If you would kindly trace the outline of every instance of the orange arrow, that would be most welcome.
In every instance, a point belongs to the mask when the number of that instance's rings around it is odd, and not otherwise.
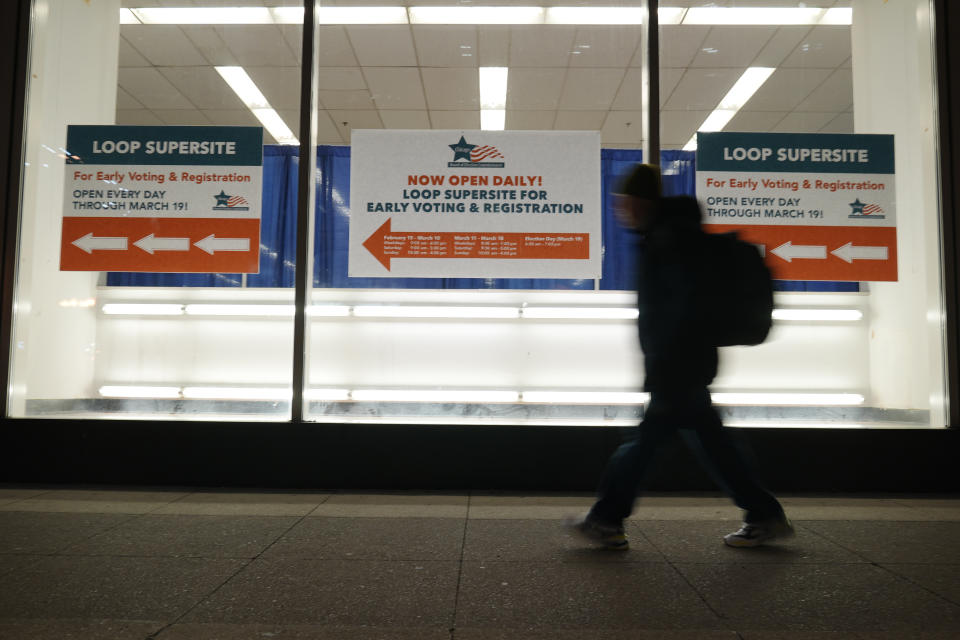
[[[578,233],[468,232],[393,232],[389,218],[362,244],[389,272],[392,259],[399,258],[492,259],[548,259],[581,260],[589,259],[589,233]]]

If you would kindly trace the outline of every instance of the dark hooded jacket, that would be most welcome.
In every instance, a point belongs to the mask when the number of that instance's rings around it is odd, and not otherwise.
[[[701,225],[701,210],[695,198],[682,196],[661,198],[650,229],[641,236],[638,279],[639,337],[644,356],[646,374],[644,388],[649,391],[708,386],[716,375],[718,362],[717,349],[703,337],[703,327],[711,310],[704,308],[703,281],[706,266],[703,262],[701,245],[704,235]]]

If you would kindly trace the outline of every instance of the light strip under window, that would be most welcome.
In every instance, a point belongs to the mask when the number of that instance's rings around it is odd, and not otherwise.
[[[721,131],[727,124],[765,82],[775,70],[775,68],[765,67],[749,67],[741,76],[720,102],[717,107],[700,126],[697,131],[708,132]],[[696,149],[696,131],[682,150],[691,151]]]
[[[217,71],[246,106],[270,133],[279,144],[295,145],[300,143],[293,133],[287,126],[279,115],[270,105],[265,97],[249,76],[243,67],[235,66],[215,66]]]

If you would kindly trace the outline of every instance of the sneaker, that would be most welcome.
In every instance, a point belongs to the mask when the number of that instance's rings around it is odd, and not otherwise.
[[[723,538],[726,545],[739,548],[760,546],[764,543],[777,538],[783,539],[791,537],[796,534],[793,526],[785,516],[752,523],[743,523],[738,531],[728,534]]]
[[[629,550],[629,542],[625,534],[623,526],[616,526],[599,523],[587,515],[566,520],[566,526],[574,532],[586,539],[599,544],[608,549],[623,550]]]

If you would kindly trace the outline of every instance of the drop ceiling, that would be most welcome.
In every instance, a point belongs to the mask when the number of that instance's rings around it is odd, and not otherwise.
[[[319,27],[318,126],[320,144],[348,145],[352,128],[480,129],[478,66],[508,66],[507,130],[600,130],[604,147],[634,148],[641,146],[641,56],[638,26],[514,25],[324,25]],[[661,25],[661,146],[666,149],[683,147],[744,71],[752,65],[777,69],[724,129],[730,131],[849,133],[853,131],[850,26],[743,26]],[[298,129],[301,29],[298,25],[158,25],[122,24],[120,30],[117,124],[258,125],[258,121],[215,71],[214,66],[243,66],[272,106],[295,133]],[[287,6],[292,2],[124,0],[123,7],[204,6]],[[662,2],[660,6],[802,6],[791,2],[681,2]],[[551,6],[628,6],[639,2],[551,2]],[[468,2],[379,2],[384,5],[464,5]],[[330,2],[323,5],[368,6],[373,2]],[[843,1],[815,3],[826,8],[850,6]],[[265,132],[266,143],[276,142]]]

